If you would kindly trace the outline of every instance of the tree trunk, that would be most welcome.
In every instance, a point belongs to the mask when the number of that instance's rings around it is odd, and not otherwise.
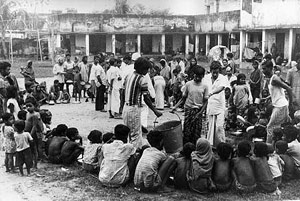
[[[5,35],[6,31],[5,31],[4,27],[2,27],[1,36],[2,34],[1,39],[2,47],[1,56],[5,59],[6,59],[7,53],[7,51],[5,41]]]

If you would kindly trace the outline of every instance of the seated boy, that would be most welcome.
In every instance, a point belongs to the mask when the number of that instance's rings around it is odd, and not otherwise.
[[[288,155],[287,156],[288,143],[282,140],[278,140],[275,145],[277,155],[278,153],[279,155],[284,162],[284,165],[282,179],[284,181],[289,181],[293,179],[294,179],[295,167],[294,161],[292,157]]]
[[[214,162],[213,170],[212,174],[212,178],[216,187],[218,191],[225,191],[229,189],[231,185],[233,178],[232,180],[231,169],[231,158],[233,153],[233,149],[231,145],[223,142],[220,142],[217,147],[217,151],[219,158],[217,158]]]
[[[63,97],[62,90],[60,87],[59,81],[58,80],[54,80],[54,85],[50,87],[49,96],[49,104],[51,104],[51,102],[60,103],[61,103]]]
[[[159,131],[152,131],[148,134],[147,138],[149,142],[152,147],[146,148],[143,153],[137,165],[134,177],[134,184],[137,189],[145,192],[152,191],[156,192],[159,188],[163,189],[165,183],[169,177],[172,171],[174,171],[175,165],[176,164],[173,157],[169,157],[162,151],[163,147],[163,134]]]
[[[249,156],[249,154],[251,150],[251,146],[249,142],[247,141],[243,141],[238,144],[238,146],[237,153],[238,157],[232,159],[232,166],[233,164],[232,170],[232,174],[234,179],[234,183],[237,190],[241,192],[251,192],[255,190],[256,184],[254,172],[251,163]]]
[[[136,151],[132,144],[128,143],[127,141],[130,130],[127,126],[119,124],[114,128],[115,135],[115,139],[112,143],[103,145],[101,150],[99,162],[100,166],[99,179],[101,183],[105,186],[114,187],[119,187],[126,184],[129,180],[131,175],[134,168],[134,163],[132,162],[132,158]]]
[[[68,128],[67,132],[66,130],[66,136],[70,139],[67,141],[65,141],[61,149],[60,161],[64,164],[67,165],[71,164],[77,161],[77,159],[79,156],[79,155],[83,153],[84,148],[81,146],[80,141],[80,139],[82,144],[82,139],[80,135],[78,134],[78,130],[75,128]]]
[[[298,133],[299,133],[298,129],[293,126],[294,125],[288,125],[290,126],[286,126],[283,131],[284,136],[283,137],[288,144],[288,147],[287,154],[291,156],[294,160],[294,162],[296,166],[296,174],[299,175],[300,173],[300,144],[298,140],[297,141]]]

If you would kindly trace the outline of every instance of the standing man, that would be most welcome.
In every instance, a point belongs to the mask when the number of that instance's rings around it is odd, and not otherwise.
[[[10,84],[7,80],[6,78],[10,73],[11,64],[7,62],[0,62],[0,115],[2,116],[7,110],[7,105],[6,107],[7,99],[7,88]]]
[[[282,124],[290,121],[289,112],[288,106],[289,104],[288,100],[286,99],[284,90],[286,90],[288,94],[291,107],[293,102],[293,97],[292,90],[289,86],[282,81],[280,77],[275,74],[273,74],[273,64],[271,60],[266,60],[262,65],[262,70],[266,77],[271,77],[270,80],[268,87],[269,87],[269,92],[271,97],[273,108],[271,116],[269,122],[267,126],[267,143],[271,143],[273,140],[273,130],[276,128],[280,128]]]
[[[130,128],[130,141],[134,146],[136,148],[140,148],[143,146],[141,118],[142,100],[142,96],[146,104],[154,113],[158,117],[162,115],[162,113],[158,112],[154,107],[151,101],[149,96],[148,83],[144,76],[148,73],[149,68],[151,68],[151,63],[145,58],[140,57],[135,61],[134,66],[135,71],[131,74],[126,77],[124,82],[125,90],[125,103],[123,111],[123,116],[124,124]]]
[[[289,83],[292,89],[292,93],[293,91],[295,101],[294,102],[293,108],[295,111],[300,109],[300,54],[298,59],[297,57],[297,61],[296,68],[292,68],[288,70],[287,75],[286,82]]]
[[[61,57],[58,59],[58,63],[54,65],[53,69],[54,79],[54,80],[58,80],[59,81],[60,89],[61,90],[65,89],[64,88],[65,76],[64,78],[65,73],[64,68],[64,61],[63,57]]]
[[[64,63],[64,69],[66,73],[65,75],[65,79],[66,85],[67,93],[70,94],[69,87],[69,86],[73,84],[74,77],[73,73],[74,63],[75,62],[71,61],[71,56],[70,54],[66,54],[66,61]]]
[[[220,74],[221,66],[220,61],[212,61],[210,68],[210,73],[205,77],[204,82],[208,87],[208,93],[209,91],[208,100],[207,110],[208,120],[208,124],[209,128],[208,129],[207,138],[211,145],[215,147],[221,142],[225,142],[224,117],[225,119],[225,95],[224,90],[228,83],[227,78]]]
[[[92,68],[92,70],[94,66],[94,70],[93,71],[91,70],[91,76],[94,76],[95,78],[96,95],[95,102],[95,110],[97,111],[106,112],[106,110],[104,108],[104,95],[106,88],[106,77],[105,72],[101,65],[103,65],[105,61],[104,62],[104,57],[99,58],[99,56],[95,56],[94,61],[94,63]],[[95,74],[92,75],[92,72],[93,73]]]
[[[32,65],[33,63],[30,59],[27,63],[27,64],[26,68],[21,67],[21,72],[20,72],[24,77],[24,84],[26,85],[28,83],[35,83],[35,75]]]

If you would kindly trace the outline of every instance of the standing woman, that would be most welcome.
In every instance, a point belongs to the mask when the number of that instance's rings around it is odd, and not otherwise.
[[[187,78],[190,82],[190,80],[194,79],[194,69],[197,65],[197,61],[195,57],[194,57],[192,58],[191,58],[189,67],[187,68],[186,69],[186,73],[188,76]]]
[[[155,103],[156,109],[161,110],[165,109],[164,108],[164,92],[166,84],[165,80],[163,76],[159,75],[159,70],[160,69],[156,68],[156,74],[153,78],[155,93],[156,94],[155,99]]]
[[[250,78],[249,82],[252,96],[253,97],[253,101],[255,104],[255,99],[258,99],[260,97],[261,87],[261,83],[263,76],[263,75],[260,69],[258,69],[259,63],[257,60],[254,60],[252,64],[254,71],[250,74]]]
[[[208,96],[208,87],[202,81],[202,77],[203,79],[205,73],[205,69],[201,66],[197,66],[193,68],[194,74],[194,80],[188,81],[184,87],[183,95],[182,99],[178,102],[172,110],[173,113],[178,106],[180,106],[184,101],[184,124],[183,135],[184,133],[183,140],[184,144],[190,142],[196,144],[197,140],[201,137],[202,121],[200,112],[204,104],[207,100]]]
[[[210,71],[211,73],[204,82],[208,85],[209,92],[208,99],[207,111],[208,119],[208,127],[209,125],[207,136],[207,140],[212,144],[215,148],[219,142],[225,142],[224,117],[225,119],[225,94],[224,90],[227,85],[228,87],[228,82],[226,77],[220,74],[221,66],[220,62],[216,61],[211,62]]]

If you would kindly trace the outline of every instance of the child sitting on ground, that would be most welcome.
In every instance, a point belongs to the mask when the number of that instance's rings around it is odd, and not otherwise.
[[[85,148],[84,153],[83,164],[83,168],[87,171],[93,173],[98,173],[100,169],[100,166],[98,162],[99,156],[101,151],[102,143],[102,134],[101,132],[97,130],[94,130],[90,132],[88,136],[89,143]]]
[[[232,183],[231,166],[231,158],[233,153],[233,149],[231,145],[223,142],[222,142],[218,144],[217,149],[217,153],[219,157],[214,162],[212,177],[213,180],[216,187],[218,191],[225,191],[229,189]]]
[[[105,144],[102,146],[99,160],[100,166],[99,179],[101,183],[105,186],[112,187],[119,187],[126,184],[131,178],[130,178],[134,171],[135,162],[133,156],[135,154],[136,150],[133,145],[127,142],[130,129],[124,125],[120,124],[115,127],[114,131],[115,135],[115,140],[109,144]]]
[[[18,120],[14,122],[14,127],[16,131],[14,135],[14,136],[16,143],[16,161],[18,168],[19,166],[20,175],[22,176],[24,175],[23,171],[23,167],[24,163],[26,165],[27,173],[29,176],[30,174],[30,167],[31,169],[33,163],[30,145],[33,141],[33,139],[29,133],[28,132],[24,132],[25,124],[26,123],[22,120]]]
[[[4,143],[5,158],[5,162],[6,172],[14,172],[14,164],[13,157],[16,151],[16,142],[14,136],[14,130],[12,126],[14,122],[14,118],[13,114],[9,113],[4,113],[2,116],[2,120],[4,121],[4,125],[2,126],[1,131],[3,135],[5,140],[4,139],[5,145]]]
[[[200,137],[197,141],[196,146],[196,150],[191,154],[191,158],[192,162],[191,167],[187,174],[187,180],[189,184],[190,189],[196,192],[203,194],[203,193],[207,193],[212,190],[215,190],[215,187],[211,178],[212,174],[212,170],[214,161],[212,149],[210,144],[208,140],[201,138]]]
[[[277,155],[278,153],[280,157],[284,162],[284,165],[282,179],[284,181],[289,181],[293,179],[294,179],[295,167],[294,161],[292,157],[287,154],[288,145],[287,142],[286,142],[282,140],[278,140],[275,145]]]
[[[191,159],[191,154],[194,150],[195,152],[195,146],[194,144],[189,142],[184,145],[179,157],[175,159],[176,163],[176,166],[174,174],[174,182],[175,188],[180,189],[188,189],[189,187],[186,176],[186,175],[189,169],[190,171]]]
[[[159,190],[164,190],[164,186],[171,173],[174,169],[175,165],[174,157],[168,157],[163,151],[163,134],[159,131],[150,131],[147,137],[149,142],[152,147],[146,148],[143,153],[137,165],[136,170],[134,176],[134,184],[137,189],[144,192],[155,192]]]
[[[59,82],[58,80],[54,80],[54,82],[53,86],[50,87],[49,94],[49,104],[51,105],[55,103],[60,104],[63,98],[62,89],[61,90]]]
[[[232,174],[234,181],[235,187],[238,192],[244,192],[246,193],[253,192],[256,186],[255,176],[254,173],[249,156],[250,156],[251,146],[249,142],[247,141],[243,141],[238,144],[237,153],[237,157],[232,159],[232,166],[233,164],[232,170]]]
[[[296,168],[296,174],[299,175],[300,175],[300,144],[298,140],[297,141],[298,133],[299,133],[298,129],[293,126],[294,125],[288,125],[290,126],[286,126],[283,131],[284,136],[283,137],[288,144],[287,154],[291,156],[294,160],[294,161]]]
[[[255,157],[252,158],[253,169],[255,174],[255,178],[257,182],[257,186],[260,191],[269,193],[274,192],[277,188],[277,186],[273,178],[273,176],[268,164],[268,148],[266,143],[262,142],[256,142],[254,147],[254,151]]]
[[[277,153],[276,154],[274,148],[272,144],[267,144],[268,148],[268,164],[272,174],[277,187],[279,187],[281,184],[282,180],[282,176],[283,172],[284,162]]]

